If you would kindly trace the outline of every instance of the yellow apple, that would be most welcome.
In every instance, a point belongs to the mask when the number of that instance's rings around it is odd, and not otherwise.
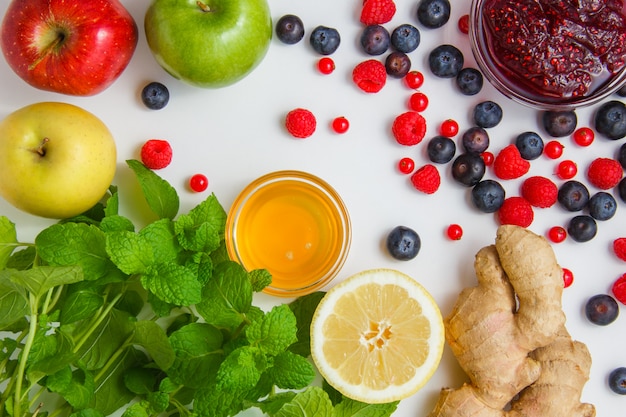
[[[112,181],[116,171],[117,155],[115,141],[107,126],[93,114],[75,105],[57,102],[42,102],[26,106],[10,114],[0,122],[0,196],[16,207],[26,212],[43,217],[59,219],[75,216],[93,207],[105,194]]]

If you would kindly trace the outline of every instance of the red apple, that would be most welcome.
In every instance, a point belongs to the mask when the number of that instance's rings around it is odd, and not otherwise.
[[[118,0],[13,0],[8,7],[1,26],[1,45],[3,53],[10,67],[29,84],[39,89],[77,96],[89,96],[101,92],[113,83],[127,66],[136,48],[138,37],[138,30],[134,19]]]

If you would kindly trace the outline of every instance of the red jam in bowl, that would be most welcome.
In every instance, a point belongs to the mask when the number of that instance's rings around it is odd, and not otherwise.
[[[626,19],[623,0],[478,0],[480,19],[484,44],[493,66],[516,88],[549,101],[561,101],[574,100],[595,94],[597,90],[601,89],[626,67]]]

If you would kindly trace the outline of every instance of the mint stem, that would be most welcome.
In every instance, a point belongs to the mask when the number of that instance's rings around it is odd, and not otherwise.
[[[29,294],[30,314],[30,323],[28,335],[25,342],[23,350],[20,357],[14,395],[13,414],[14,417],[21,417],[21,410],[22,390],[26,365],[36,334],[38,323],[38,304],[39,300],[32,294]]]
[[[78,352],[82,346],[89,338],[92,334],[104,320],[114,307],[117,302],[123,297],[123,293],[119,293],[107,306],[107,308],[98,315],[97,318],[91,325],[79,341],[75,346],[73,350],[74,353]]]

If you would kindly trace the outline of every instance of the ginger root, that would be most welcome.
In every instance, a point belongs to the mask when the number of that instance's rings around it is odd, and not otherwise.
[[[586,346],[579,342],[573,342],[565,329],[565,316],[562,310],[561,299],[563,288],[562,271],[551,247],[546,239],[518,226],[505,225],[498,228],[495,244],[482,248],[476,255],[474,267],[479,285],[462,291],[450,314],[445,318],[446,340],[461,367],[469,377],[469,382],[457,389],[444,388],[430,417],[464,416],[479,417],[511,417],[568,416],[589,417],[596,416],[593,405],[580,404],[580,394],[589,374],[590,358]],[[564,406],[561,396],[567,396],[568,404]]]

